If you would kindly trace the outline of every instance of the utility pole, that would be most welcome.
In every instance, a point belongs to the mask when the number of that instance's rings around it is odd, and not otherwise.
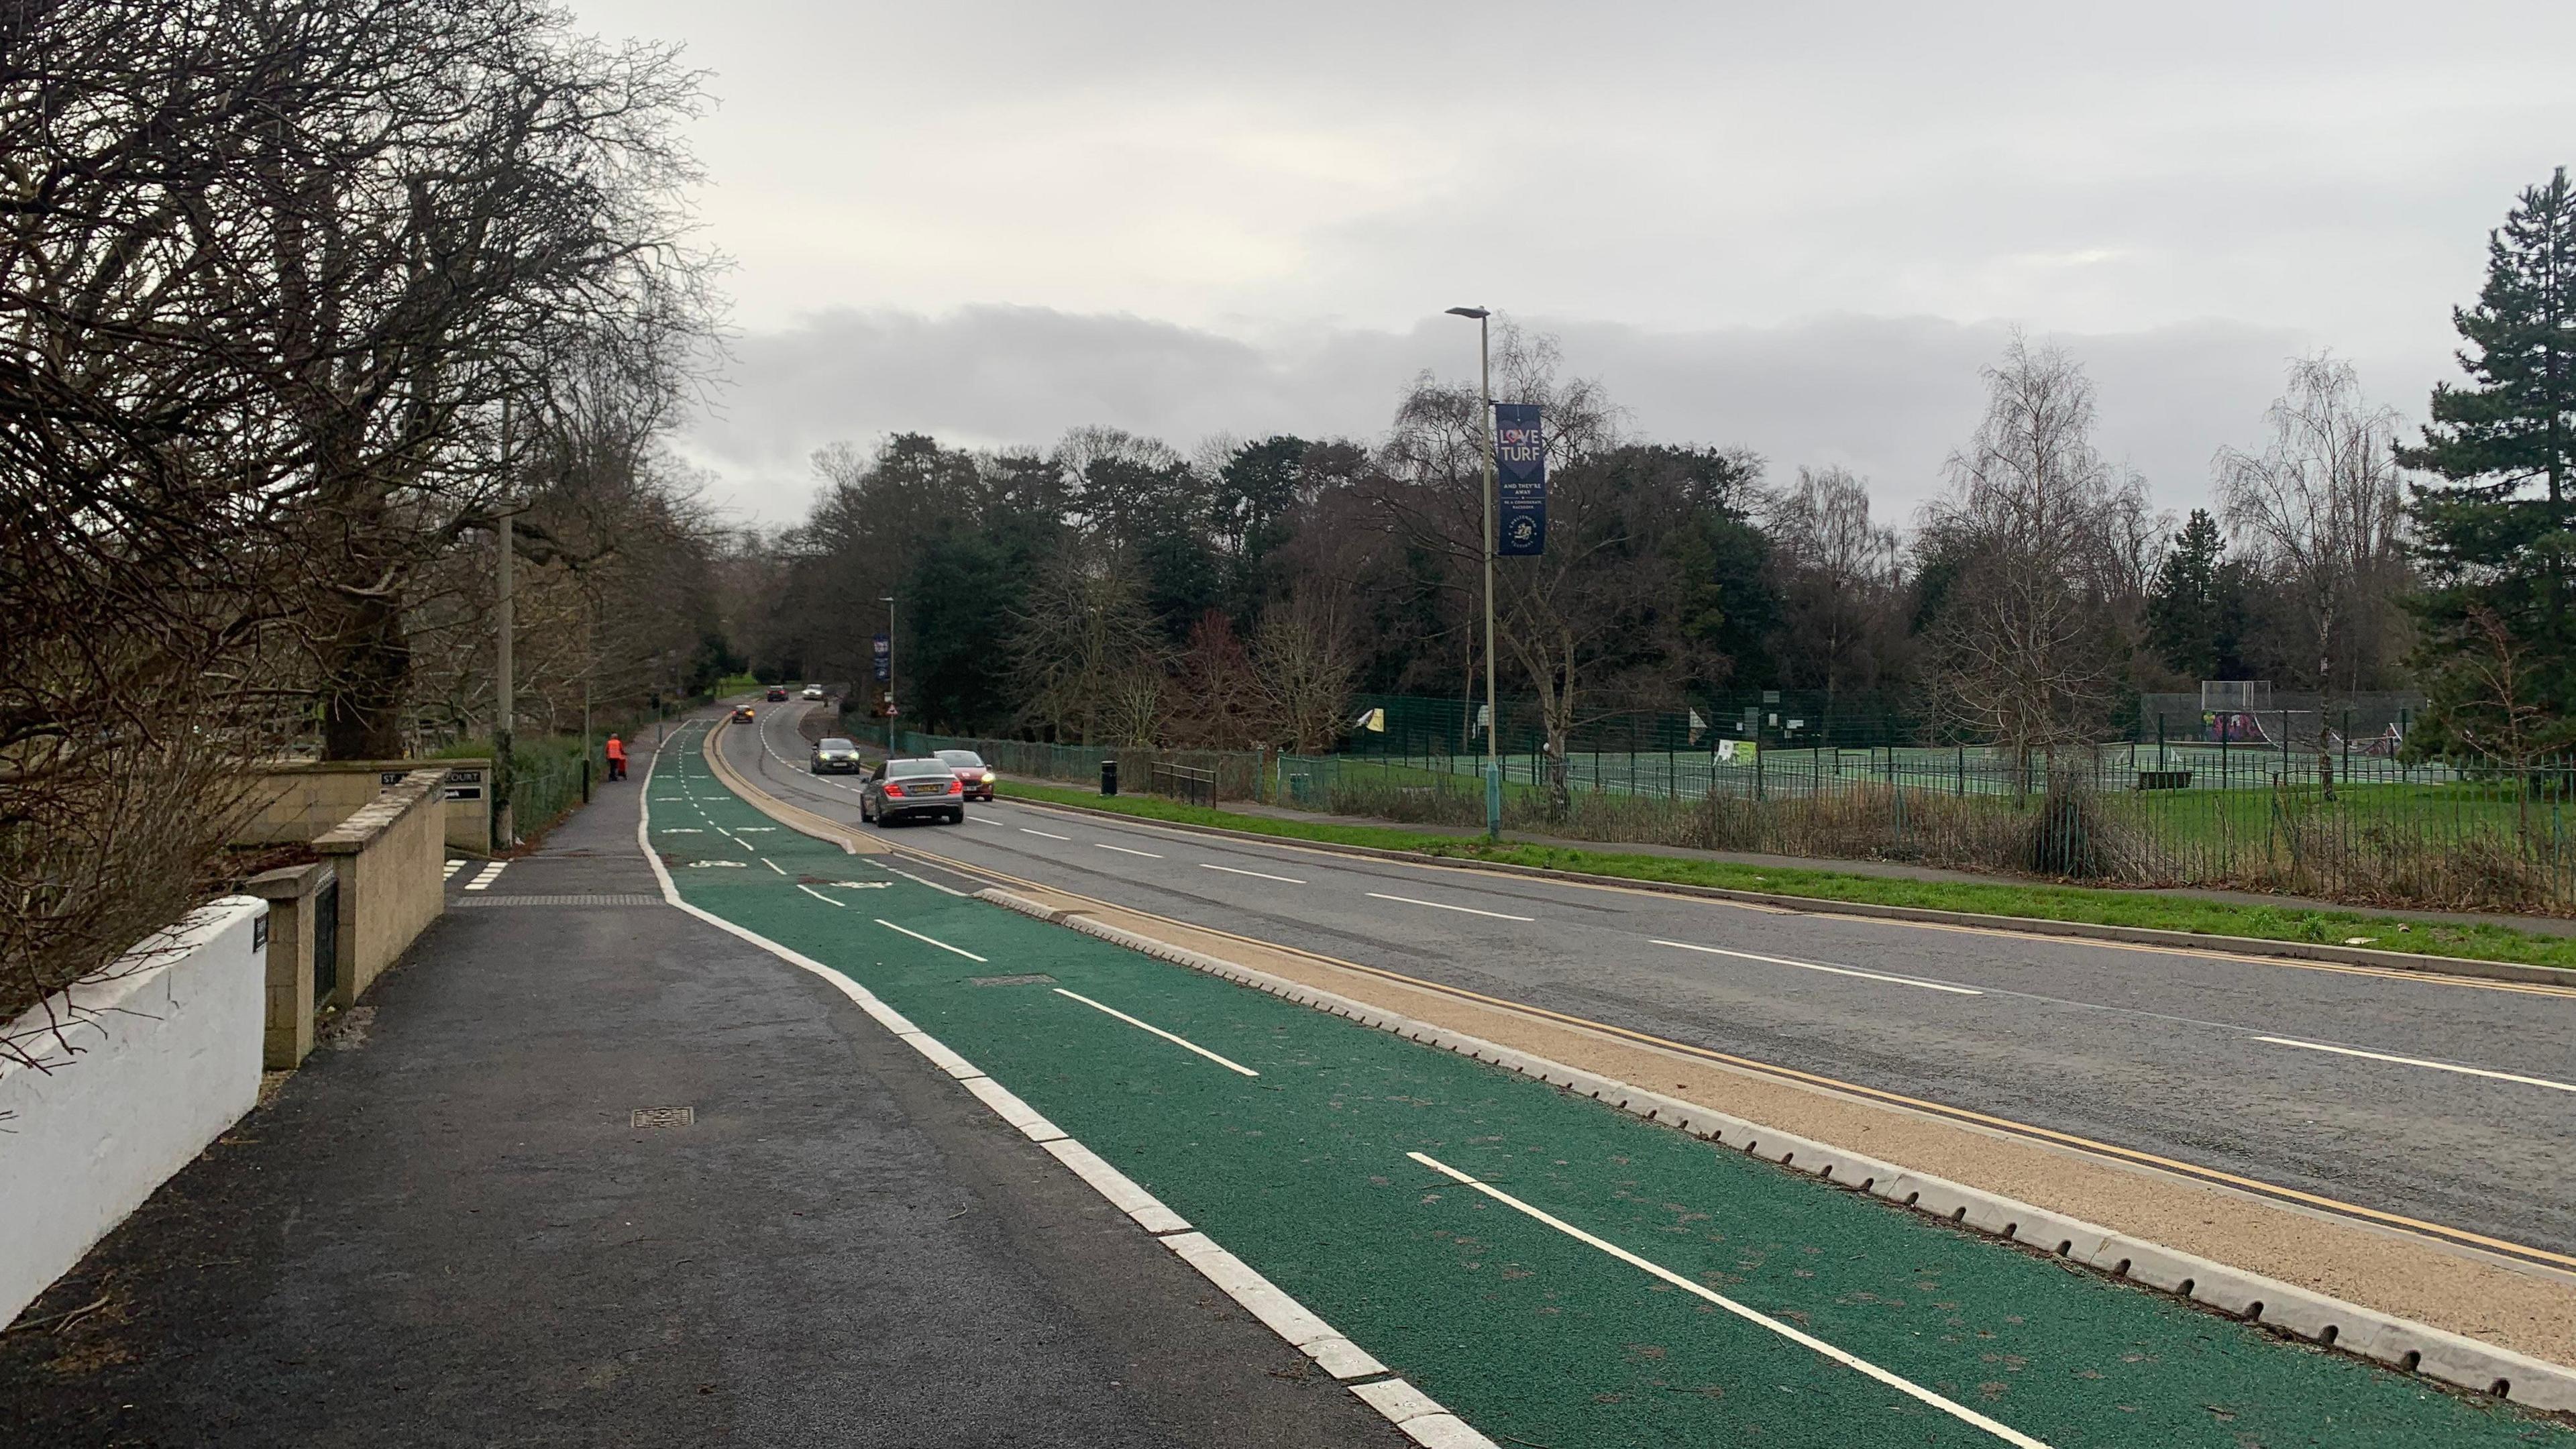
[[[887,756],[890,761],[896,754],[896,724],[898,705],[896,700],[894,662],[896,631],[896,599],[892,596],[883,596],[880,601],[888,604],[888,628],[887,632],[886,677],[883,694],[886,708]]]
[[[500,453],[502,506],[496,509],[497,567],[497,673],[490,812],[495,850],[506,848],[515,840],[511,808],[512,782],[512,737],[515,709],[514,655],[513,512],[509,506],[513,402],[505,396],[502,407]]]
[[[1472,318],[1479,323],[1480,380],[1481,500],[1483,519],[1483,554],[1486,739],[1485,781],[1487,834],[1490,841],[1499,841],[1502,807],[1502,783],[1498,747],[1499,714],[1497,704],[1495,640],[1495,493],[1496,487],[1492,405],[1490,384],[1489,309],[1478,307],[1447,308],[1449,314]]]

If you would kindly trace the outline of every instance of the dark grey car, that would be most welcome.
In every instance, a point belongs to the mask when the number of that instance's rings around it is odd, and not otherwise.
[[[813,747],[810,763],[811,772],[817,775],[828,772],[853,773],[865,768],[854,740],[842,737],[830,737],[818,741]]]
[[[930,816],[953,824],[962,823],[965,816],[963,788],[953,769],[938,759],[892,759],[869,773],[861,793],[861,818],[882,827],[907,816]]]

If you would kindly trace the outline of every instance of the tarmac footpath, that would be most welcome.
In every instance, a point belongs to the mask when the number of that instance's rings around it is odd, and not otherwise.
[[[649,837],[686,901],[844,974],[947,1045],[1352,1341],[1496,1442],[1538,1445],[1851,1445],[2576,1446],[2567,1424],[2320,1350],[1736,1154],[1491,1066],[1425,1047],[938,889],[781,826],[723,790],[693,733],[656,766]]]

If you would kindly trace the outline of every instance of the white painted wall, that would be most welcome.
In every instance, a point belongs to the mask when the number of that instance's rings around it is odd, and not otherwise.
[[[130,954],[117,974],[57,995],[11,1025],[13,1037],[50,1019],[66,1022],[62,1041],[45,1044],[36,1064],[0,1062],[0,1325],[8,1322],[255,1103],[260,1078],[265,951],[252,945],[267,902],[239,896],[218,900]]]

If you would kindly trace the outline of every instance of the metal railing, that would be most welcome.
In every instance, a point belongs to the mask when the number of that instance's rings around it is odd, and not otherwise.
[[[1170,763],[1156,763],[1150,767],[1148,792],[1207,807],[1214,807],[1217,800],[1217,770]]]
[[[1567,838],[1846,859],[1878,859],[2124,885],[2197,885],[2312,895],[2364,904],[2446,909],[2576,913],[2576,758],[2518,767],[2474,760],[2411,762],[2366,752],[2221,742],[2018,752],[1967,747],[1586,751],[1504,756],[1506,828]],[[1301,755],[1058,745],[909,735],[908,749],[973,748],[1006,776],[1092,784],[1104,756],[1163,795],[1167,769],[1191,769],[1200,803],[1244,799],[1409,823],[1474,828],[1483,825],[1482,757],[1470,754]]]

